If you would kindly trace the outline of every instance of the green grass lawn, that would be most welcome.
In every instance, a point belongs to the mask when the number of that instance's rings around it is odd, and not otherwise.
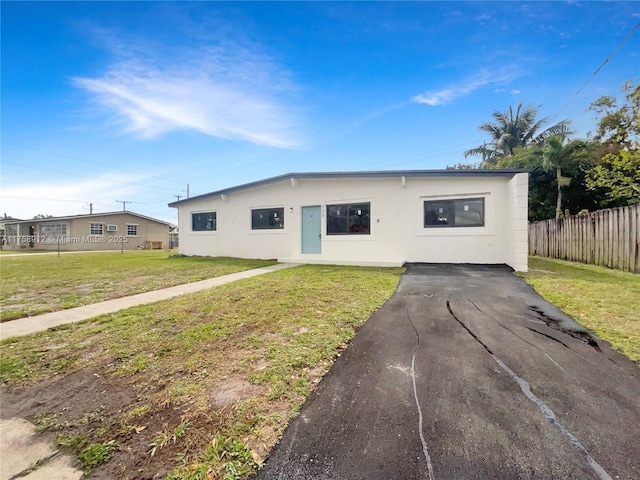
[[[529,257],[529,272],[521,275],[546,299],[556,305],[584,326],[594,331],[597,335],[611,343],[613,347],[635,361],[640,363],[640,275],[589,265],[539,257]]]
[[[137,307],[28,336],[8,339],[0,344],[0,378],[5,388],[26,387],[46,380],[47,396],[55,397],[56,388],[85,397],[90,393],[70,384],[84,371],[80,386],[97,380],[108,382],[109,390],[95,392],[96,398],[82,398],[94,411],[77,412],[69,419],[71,409],[60,412],[44,410],[34,418],[39,429],[58,432],[58,445],[75,451],[87,471],[98,465],[85,463],[87,458],[117,463],[134,452],[138,457],[118,466],[120,478],[135,477],[134,465],[150,465],[146,471],[158,471],[169,462],[170,479],[245,478],[252,473],[280,436],[284,428],[355,332],[395,291],[403,269],[349,267],[306,265],[236,282],[180,298]],[[69,404],[81,403],[69,397]]]
[[[0,322],[79,306],[205,279],[275,263],[271,261],[232,259],[228,258],[192,257],[171,256],[165,251],[125,251],[124,253],[114,252],[79,253],[56,255],[0,256],[0,281],[2,285],[0,292]]]

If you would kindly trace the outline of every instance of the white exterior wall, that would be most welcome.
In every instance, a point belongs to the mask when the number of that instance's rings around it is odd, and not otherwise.
[[[528,173],[519,173],[514,176],[509,183],[512,206],[511,227],[510,231],[512,244],[511,253],[511,260],[506,263],[517,271],[528,272]]]
[[[527,269],[526,235],[524,239],[524,257],[521,232],[526,232],[527,211],[526,206],[527,173],[513,176],[423,177],[298,178],[231,192],[226,194],[188,202],[179,206],[180,252],[187,255],[229,256],[245,258],[270,258],[291,262],[374,265],[401,265],[406,262],[507,264],[517,270]],[[485,225],[480,227],[423,228],[423,201],[478,197],[485,198]],[[326,204],[371,202],[371,233],[367,235],[326,235]],[[301,216],[302,206],[321,206],[322,220],[321,254],[301,254],[302,230]],[[284,229],[251,231],[251,208],[284,207]],[[215,211],[217,215],[217,230],[213,232],[191,232],[191,213]],[[523,207],[520,195],[525,194]]]

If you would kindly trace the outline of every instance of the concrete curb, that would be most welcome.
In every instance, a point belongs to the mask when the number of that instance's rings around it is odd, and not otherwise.
[[[230,274],[218,277],[130,296],[106,301],[65,310],[0,323],[0,340],[15,336],[21,336],[49,329],[56,326],[80,321],[95,317],[99,315],[116,312],[130,307],[152,303],[163,300],[216,287],[231,282],[263,274],[297,266],[297,264],[283,263],[269,266]]]

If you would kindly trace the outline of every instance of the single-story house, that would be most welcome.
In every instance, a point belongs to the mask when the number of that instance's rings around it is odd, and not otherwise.
[[[168,247],[171,224],[130,211],[118,211],[120,212],[99,213],[60,217],[54,217],[25,220],[5,221],[4,249],[23,250],[27,249],[42,250],[77,251],[110,250],[162,249]]]
[[[4,246],[5,238],[5,222],[18,221],[19,219],[9,216],[5,213],[4,212],[4,216],[0,218],[0,246]]]
[[[412,170],[402,171],[291,173],[216,191],[168,204],[178,209],[181,253],[186,255],[227,256],[246,258],[272,258],[284,262],[395,266],[409,262],[506,264],[518,271],[527,271],[528,237],[527,233],[528,173],[521,170]]]

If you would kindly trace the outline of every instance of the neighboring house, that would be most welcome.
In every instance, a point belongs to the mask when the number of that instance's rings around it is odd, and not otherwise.
[[[506,264],[519,271],[527,271],[528,238],[527,233],[528,173],[518,170],[421,170],[407,171],[292,173],[221,190],[171,203],[179,212],[180,252],[187,255],[228,256],[247,258],[271,258],[287,262],[393,266],[411,262]]]
[[[25,220],[5,221],[5,249],[22,250],[26,249],[72,251],[158,249],[168,248],[171,224],[150,217],[127,211],[115,212]]]
[[[4,247],[5,243],[5,222],[18,221],[19,219],[8,216],[5,212],[3,217],[0,217],[0,247]]]

